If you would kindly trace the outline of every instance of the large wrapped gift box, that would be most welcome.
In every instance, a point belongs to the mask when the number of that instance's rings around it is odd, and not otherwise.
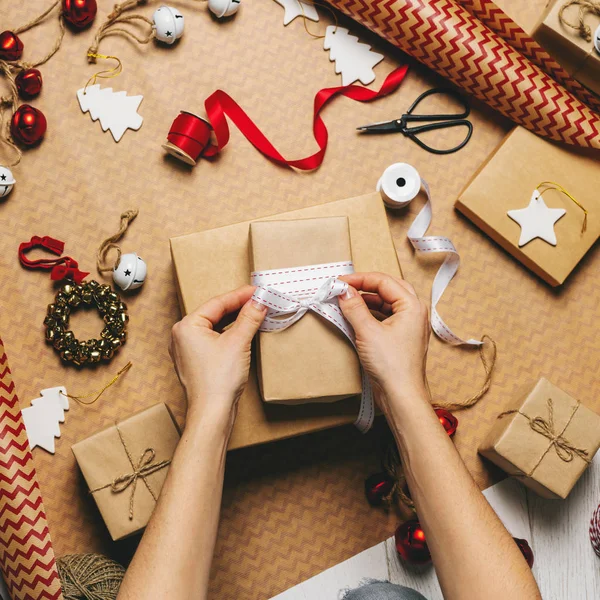
[[[303,318],[287,329],[279,332],[261,332],[258,337],[258,375],[263,401],[290,404],[323,401],[333,401],[361,393],[362,386],[359,361],[353,346],[342,332],[327,320],[309,311]],[[346,216],[294,220],[280,220],[251,223],[250,230],[252,270],[259,272],[274,270],[290,270],[300,267],[309,267],[328,263],[351,262],[352,258],[348,220]],[[326,277],[314,272],[315,287],[319,286]]]
[[[573,148],[547,141],[519,126],[513,130],[462,191],[455,206],[502,247],[552,286],[561,285],[598,238],[600,234],[600,170],[599,165],[600,153]],[[588,211],[587,228],[582,232],[584,213],[572,200],[554,190],[546,192],[542,198],[550,208],[564,208],[567,212],[554,226],[558,244],[554,247],[541,239],[535,239],[523,246],[518,246],[521,227],[506,214],[508,210],[526,208],[536,187],[544,181],[552,181],[561,185]]]
[[[542,377],[534,387],[518,397],[512,407],[500,414],[489,434],[479,449],[479,453],[493,462],[544,498],[566,498],[593,458],[600,445],[600,416],[583,405],[546,379]]]
[[[147,524],[152,514],[168,472],[169,465],[180,438],[179,430],[169,409],[161,402],[73,445],[72,450],[92,495],[113,540],[119,540],[141,531]]]
[[[248,283],[252,267],[249,233],[251,221],[248,221],[212,230],[171,238],[171,248],[182,313],[187,314],[212,297]],[[242,447],[320,430],[353,422],[358,414],[359,398],[355,397],[339,402],[306,404],[293,406],[262,402],[257,384],[256,367],[253,361],[249,382],[240,401],[238,414],[230,442],[230,449]],[[335,217],[347,217],[355,271],[382,271],[401,277],[401,272],[380,194],[373,193],[364,196],[332,202],[273,216],[260,221],[273,221]],[[288,374],[281,372],[280,377],[285,378]],[[306,245],[310,245],[311,240],[306,240]]]
[[[595,48],[595,35],[600,23],[600,15],[590,11],[586,11],[584,17],[584,23],[590,27],[592,39],[588,40],[579,35],[578,31],[561,23],[559,13],[566,0],[550,0],[541,21],[534,30],[533,36],[561,65],[569,74],[596,93],[600,95],[600,54]],[[577,24],[580,5],[573,5],[564,10],[563,19],[570,23]]]

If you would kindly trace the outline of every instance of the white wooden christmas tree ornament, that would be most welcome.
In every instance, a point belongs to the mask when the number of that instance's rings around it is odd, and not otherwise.
[[[144,121],[137,111],[143,99],[143,95],[133,96],[128,96],[125,91],[113,92],[112,88],[101,88],[99,83],[77,91],[77,96],[81,109],[84,113],[89,112],[93,121],[99,120],[103,131],[110,130],[115,141],[119,142],[127,129],[138,130]]]
[[[364,86],[371,83],[377,78],[372,68],[384,59],[383,55],[372,51],[368,44],[360,42],[358,37],[349,34],[347,29],[337,26],[327,26],[323,48],[330,51],[330,60],[335,62],[335,72],[342,75],[342,85],[349,85],[359,80]]]
[[[6,197],[11,191],[16,182],[12,173],[9,169],[0,165],[0,198]]]
[[[315,6],[310,2],[304,2],[300,0],[274,0],[284,8],[284,26],[286,26],[297,17],[301,16],[312,21],[317,22],[320,20]]]
[[[241,0],[208,0],[208,7],[211,12],[219,19],[224,18],[231,16],[237,12],[241,4]]]
[[[521,233],[518,245],[520,248],[534,239],[539,238],[554,246],[558,243],[554,229],[554,225],[560,218],[566,214],[566,210],[550,208],[546,205],[538,189],[534,189],[529,205],[526,208],[508,211],[507,215],[521,226]]]
[[[38,446],[53,454],[55,453],[55,438],[59,438],[61,434],[59,423],[65,423],[65,411],[69,411],[69,400],[65,389],[63,386],[41,390],[41,397],[31,400],[31,406],[21,410],[31,450]]]
[[[184,18],[180,11],[175,8],[167,6],[162,6],[154,12],[153,19],[156,39],[166,44],[171,45],[175,43],[178,39],[182,37],[184,29]]]

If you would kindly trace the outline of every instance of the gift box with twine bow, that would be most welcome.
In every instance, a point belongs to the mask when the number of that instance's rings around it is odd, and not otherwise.
[[[146,526],[152,514],[168,472],[169,465],[181,436],[169,408],[161,403],[140,412],[119,423],[73,445],[72,450],[111,536],[114,542],[139,532]]]
[[[547,498],[566,498],[593,458],[600,445],[600,416],[586,407],[543,377],[511,408],[501,413],[485,441],[479,449],[479,453],[522,482],[541,496]]]

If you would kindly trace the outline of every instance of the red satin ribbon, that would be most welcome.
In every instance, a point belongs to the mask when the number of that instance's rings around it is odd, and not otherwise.
[[[81,283],[89,273],[83,272],[78,269],[78,263],[73,258],[66,256],[55,259],[41,259],[31,260],[26,257],[26,253],[35,248],[42,248],[60,256],[64,250],[64,242],[47,236],[42,237],[38,236],[33,236],[29,242],[24,242],[19,245],[18,254],[21,264],[25,267],[31,269],[36,269],[51,270],[51,280],[58,281],[67,278],[71,278],[77,283]]]
[[[312,170],[320,166],[324,157],[328,140],[328,133],[325,124],[319,114],[322,109],[334,98],[339,95],[347,97],[359,102],[369,102],[389,94],[396,90],[402,82],[408,70],[408,66],[401,66],[388,75],[380,89],[376,91],[360,86],[353,85],[328,88],[319,91],[315,96],[314,105],[313,135],[320,149],[312,155],[298,160],[287,160],[282,156],[237,103],[228,94],[221,90],[216,91],[206,99],[205,106],[206,114],[214,129],[217,141],[217,146],[211,146],[204,152],[204,156],[215,154],[224,148],[228,142],[230,134],[226,118],[227,115],[253,146],[266,157],[278,164],[304,170]]]

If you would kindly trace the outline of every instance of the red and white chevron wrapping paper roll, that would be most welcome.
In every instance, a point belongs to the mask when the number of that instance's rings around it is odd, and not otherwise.
[[[0,567],[12,600],[55,600],[63,598],[48,526],[28,440],[3,343],[0,338]]]
[[[495,6],[481,0],[465,0],[465,7],[453,0],[327,0],[330,4],[356,20],[430,68],[477,97],[515,122],[545,137],[584,147],[600,148],[600,115],[585,104],[535,63],[540,63],[557,78],[561,73],[540,53],[534,62],[516,48],[527,48],[527,55],[535,56],[537,46],[529,45],[526,36],[518,40],[520,28],[510,25],[510,19]],[[483,14],[492,28],[481,21]]]
[[[600,557],[600,504],[595,510],[592,517],[589,530],[590,540],[593,548],[596,554]]]

